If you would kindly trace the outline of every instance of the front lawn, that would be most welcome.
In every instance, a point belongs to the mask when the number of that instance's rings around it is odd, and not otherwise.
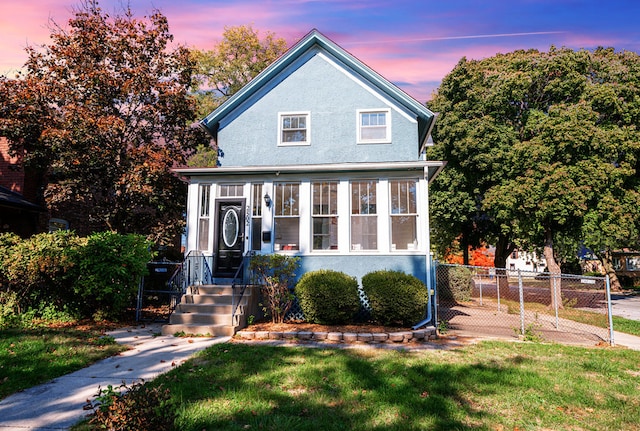
[[[616,348],[581,348],[555,344],[485,342],[454,350],[427,350],[415,352],[381,350],[329,349],[298,347],[287,348],[235,343],[215,345],[187,363],[151,382],[170,389],[171,401],[178,409],[175,429],[184,430],[424,430],[594,430],[611,429],[640,430],[640,352]]]
[[[17,328],[12,328],[0,330],[0,399],[18,391],[43,383],[60,376],[80,369],[99,360],[113,355],[126,349],[126,347],[116,344],[113,338],[103,336],[101,331],[97,328],[51,327],[42,327],[33,329]]]

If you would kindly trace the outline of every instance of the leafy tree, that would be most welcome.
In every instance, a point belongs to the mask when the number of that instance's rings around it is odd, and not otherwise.
[[[434,223],[447,232],[465,234],[464,227],[493,243],[502,234],[512,244],[543,248],[550,273],[561,273],[554,241],[578,244],[580,239],[597,253],[638,244],[637,226],[638,160],[640,137],[637,128],[640,118],[640,55],[600,48],[594,51],[552,48],[548,52],[518,51],[478,61],[462,60],[445,80],[430,108],[443,112],[434,132],[434,140],[446,148],[438,150],[449,163],[447,169],[455,171],[443,180],[436,179],[434,204],[442,206],[450,195],[454,200],[458,190],[474,198],[476,205],[459,208],[445,225],[434,216]],[[611,230],[612,214],[617,214],[623,227]],[[457,178],[455,185],[447,178]]]
[[[24,77],[0,82],[0,133],[11,141],[12,151],[24,153],[24,164],[42,171],[43,197],[52,216],[66,218],[80,235],[108,229],[122,233],[140,233],[156,241],[169,240],[182,230],[186,186],[169,171],[175,164],[184,164],[197,145],[207,142],[204,132],[189,124],[195,118],[196,102],[189,94],[195,67],[188,50],[181,46],[169,52],[168,46],[172,41],[166,17],[157,11],[141,19],[134,18],[128,7],[122,15],[110,16],[102,11],[96,0],[85,0],[75,12],[66,29],[51,21],[51,44],[42,46],[40,51],[30,45]]]
[[[286,41],[269,32],[261,41],[258,31],[249,26],[225,27],[222,41],[215,45],[212,50],[192,50],[191,55],[197,65],[197,79],[193,86],[198,102],[197,118],[204,118],[271,64],[286,51],[287,47]],[[197,153],[188,161],[188,166],[216,166],[218,149],[207,145],[202,145],[197,149]]]
[[[197,65],[197,79],[195,88],[198,92],[199,105],[198,112],[199,117],[203,118],[234,94],[283,54],[287,48],[286,41],[270,32],[260,41],[259,32],[249,26],[225,27],[222,41],[216,44],[212,50],[192,50],[191,54]]]
[[[434,98],[429,104],[429,108],[440,113],[433,135],[436,146],[430,148],[428,158],[447,160],[447,166],[437,178],[430,190],[430,208],[434,242],[440,254],[457,242],[463,252],[463,263],[469,264],[469,249],[481,247],[485,242],[496,245],[494,264],[495,268],[505,268],[507,256],[515,249],[512,224],[501,225],[483,209],[484,193],[507,176],[509,154],[517,138],[517,130],[501,111],[508,102],[503,92],[486,82],[483,65],[463,58],[453,70],[444,79]]]

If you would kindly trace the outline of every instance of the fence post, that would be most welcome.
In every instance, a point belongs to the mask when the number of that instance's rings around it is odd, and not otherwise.
[[[610,279],[608,273],[605,278],[606,294],[608,309],[608,319],[610,335],[610,345],[615,347],[614,335],[614,331],[612,315],[612,307],[610,287]]]
[[[496,287],[497,301],[497,311],[500,311],[501,307],[500,300],[500,277],[498,276],[496,277],[497,283]],[[506,281],[508,285],[508,276],[506,268],[504,274],[504,276],[506,277]]]
[[[433,286],[434,292],[433,299],[434,325],[437,329],[439,322],[439,297],[438,276],[438,272],[439,262],[437,261],[434,263],[432,255],[430,253],[429,257],[432,269],[433,282]]]
[[[144,287],[144,276],[141,276],[138,285],[138,292],[136,306],[135,320],[137,322],[141,320],[141,311],[143,303]]]
[[[483,306],[483,277],[480,278],[479,287],[479,300],[480,306]]]
[[[525,333],[525,316],[523,288],[523,282],[522,278],[521,271],[522,270],[518,269],[518,279],[519,295],[520,309],[521,331],[521,335],[525,336],[524,335]]]
[[[559,307],[557,294],[558,282],[562,283],[561,282],[561,277],[559,281],[558,278],[559,278],[558,274],[553,274],[551,275],[552,279],[553,291],[552,303],[554,304],[555,311],[554,309],[555,315],[555,328],[559,330]]]

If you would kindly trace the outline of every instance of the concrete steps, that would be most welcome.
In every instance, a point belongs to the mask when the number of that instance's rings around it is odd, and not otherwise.
[[[247,287],[234,317],[232,317],[233,309],[233,288],[229,285],[202,285],[190,287],[187,294],[183,295],[181,302],[170,316],[169,324],[162,327],[162,335],[171,335],[178,333],[218,336],[231,336],[244,327],[246,320],[245,312],[252,293],[251,287]]]

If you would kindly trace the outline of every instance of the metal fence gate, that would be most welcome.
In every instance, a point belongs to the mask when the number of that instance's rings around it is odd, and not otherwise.
[[[147,264],[148,274],[143,277],[140,282],[138,292],[136,308],[136,321],[168,322],[170,314],[182,295],[182,286],[177,286],[169,282],[176,273],[181,273],[183,264],[179,262],[162,261],[160,262],[150,262]]]
[[[436,270],[437,308],[436,317],[439,330],[462,335],[505,338],[509,337],[583,344],[613,343],[612,333],[611,302],[608,278],[520,271],[493,268],[443,264],[438,264]]]

